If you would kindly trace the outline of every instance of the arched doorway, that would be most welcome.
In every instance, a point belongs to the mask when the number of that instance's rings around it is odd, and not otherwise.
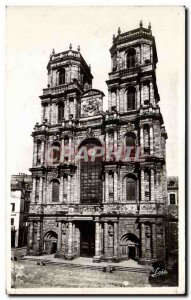
[[[47,254],[51,254],[56,253],[57,249],[57,245],[58,237],[57,233],[53,231],[51,231],[47,232],[44,236],[44,250]]]
[[[138,260],[139,256],[139,247],[140,243],[139,238],[135,235],[131,233],[127,233],[122,236],[120,240],[120,253],[121,259],[127,259]]]

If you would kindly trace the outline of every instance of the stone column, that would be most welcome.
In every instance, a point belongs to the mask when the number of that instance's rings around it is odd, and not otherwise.
[[[32,182],[32,192],[31,203],[35,203],[36,188],[36,178],[33,177]]]
[[[104,224],[104,256],[107,257],[108,253],[108,224],[106,221]]]
[[[144,106],[144,98],[143,87],[144,87],[142,82],[141,84],[141,105]]]
[[[59,222],[59,226],[58,237],[58,243],[57,252],[60,253],[62,249],[62,222]]]
[[[50,103],[49,106],[49,123],[52,124],[52,119],[51,112],[52,108]]]
[[[37,143],[34,139],[33,146],[33,166],[36,166],[37,160]]]
[[[142,256],[141,254],[142,258],[145,258],[146,254],[146,248],[145,233],[145,224],[143,223],[141,223],[141,250]]]
[[[66,202],[71,203],[71,177],[72,176],[68,175],[68,188],[67,199],[68,201]]]
[[[77,108],[76,110],[77,106],[76,108],[77,104],[77,101],[75,96],[74,99],[74,107],[73,111],[74,119],[76,119],[76,114]]]
[[[28,244],[30,249],[32,249],[33,245],[33,237],[34,225],[33,220],[31,223],[30,221],[29,234],[29,239]]]
[[[144,169],[141,169],[141,201],[144,202],[145,198],[145,186],[144,173]]]
[[[39,220],[37,223],[37,237],[36,235],[37,241],[37,251],[40,251],[40,245],[41,236],[40,232],[41,234],[40,230],[41,224]]]
[[[153,83],[151,80],[149,88],[150,93],[149,97],[150,95],[150,104],[151,102],[154,106],[155,105],[154,100],[154,92],[153,87]]]
[[[108,203],[109,201],[109,175],[107,171],[105,173],[105,203]]]
[[[139,48],[140,52],[140,64],[142,64],[142,50],[141,43]]]
[[[64,183],[63,180],[63,176],[61,175],[60,181],[59,194],[59,202],[61,203],[63,200],[63,187]]]
[[[72,246],[73,238],[72,240],[73,232],[73,227],[72,222],[69,222],[68,225],[68,257],[69,259],[72,258]]]
[[[41,143],[41,165],[45,164],[44,163],[44,159],[45,153],[44,154],[45,150],[45,140],[42,140]]]
[[[93,259],[93,262],[100,262],[101,254],[101,230],[99,221],[97,220],[95,224],[95,255]]]
[[[137,94],[136,98],[137,102],[137,109],[141,108],[140,107],[140,99],[141,101],[140,96],[140,85],[137,85],[136,90]]]
[[[153,129],[153,125],[151,124],[149,128],[149,132],[150,146],[150,154],[153,155],[154,145],[154,140]]]
[[[108,131],[106,131],[105,140],[105,144],[106,150],[105,148],[106,154],[105,152],[106,160],[107,161],[109,161],[109,136]]]
[[[117,88],[116,93],[116,108],[119,113],[119,101],[120,103],[119,98],[119,88]]]
[[[152,64],[153,62],[153,48],[154,47],[150,46],[150,58]]]
[[[115,129],[114,132],[114,147],[115,157],[117,154],[118,145],[117,140],[117,129]]]
[[[75,242],[76,236],[75,232],[76,228],[74,223],[73,222],[72,236],[72,253],[75,254]]]
[[[73,137],[69,136],[69,145],[68,143],[69,150],[68,148],[69,152],[68,162],[71,163],[72,155],[72,138]]]
[[[118,223],[116,222],[114,222],[114,258],[118,260]]]
[[[53,126],[56,122],[55,121],[55,103],[52,103],[51,110],[51,118],[52,124]]]
[[[43,200],[43,177],[40,177],[39,186],[39,204],[42,204]]]
[[[118,173],[116,169],[114,172],[114,201],[115,203],[118,202]]]
[[[152,252],[153,256],[153,259],[156,259],[157,255],[157,242],[156,227],[156,223],[152,223],[152,246],[153,254]]]
[[[111,108],[111,91],[112,90],[108,89],[108,109],[110,112]]]
[[[106,202],[105,201],[105,182],[106,181],[102,180],[102,203]]]
[[[144,136],[143,125],[140,125],[140,139],[141,153],[144,153]]]
[[[155,183],[154,176],[154,171],[152,168],[150,171],[150,177],[151,191],[151,202],[154,202],[155,200],[155,185],[154,187]]]
[[[65,153],[64,154],[65,150],[64,145],[65,147],[64,142],[64,138],[62,138],[61,145],[61,155],[60,160],[61,158],[61,163],[64,163],[64,159]]]

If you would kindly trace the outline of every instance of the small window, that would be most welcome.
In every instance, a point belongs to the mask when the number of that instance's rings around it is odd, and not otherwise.
[[[170,204],[176,204],[176,199],[175,194],[170,194]]]
[[[16,211],[15,210],[15,203],[11,203],[12,208],[12,212]]]
[[[14,225],[14,218],[11,218],[11,225]]]

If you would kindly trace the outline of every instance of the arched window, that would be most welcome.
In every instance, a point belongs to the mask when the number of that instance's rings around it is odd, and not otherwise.
[[[137,184],[136,180],[132,177],[127,177],[126,182],[126,200],[129,201],[136,201],[137,191]]]
[[[55,181],[52,181],[51,185],[52,183],[52,202],[58,202],[59,200],[59,183],[56,179]]]
[[[66,69],[62,68],[59,70],[58,83],[60,85],[65,84],[65,70]]]
[[[136,89],[133,87],[129,87],[127,90],[127,111],[134,110],[136,109],[136,104],[135,106],[136,98]]]
[[[149,129],[149,125],[147,124],[145,124],[143,128],[144,140],[144,153],[145,155],[149,155],[150,153],[150,140]]]
[[[38,177],[36,177],[36,182],[35,195],[35,201],[38,202],[39,200],[39,188],[40,178]]]
[[[135,67],[135,63],[136,51],[134,49],[130,49],[127,53],[127,69],[129,69],[133,67]]]
[[[129,132],[128,134],[127,132],[126,139],[126,151],[129,151],[127,152],[130,156],[131,159],[131,157],[135,157],[136,143],[136,137],[134,133],[133,132]],[[129,149],[127,148],[130,147]]]
[[[41,140],[38,140],[37,143],[37,158],[36,165],[40,165],[41,161]]]
[[[81,156],[80,163],[80,188],[81,196],[80,194],[81,202],[81,203],[86,204],[92,204],[101,203],[102,201],[102,181],[101,177],[102,165],[102,157],[96,157],[95,152],[96,150],[98,154],[100,150],[101,152],[101,144],[97,139],[93,138],[90,138],[86,140],[80,145],[80,158]]]
[[[60,143],[58,142],[54,142],[51,147],[51,158],[52,164],[59,164],[60,162],[61,151],[60,147]]]
[[[63,119],[64,115],[64,105],[61,101],[59,104],[58,102],[58,123],[61,123]]]

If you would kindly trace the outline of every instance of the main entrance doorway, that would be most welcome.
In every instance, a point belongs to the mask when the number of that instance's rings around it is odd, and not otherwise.
[[[96,223],[87,221],[85,222],[81,222],[79,223],[80,235],[80,256],[87,257],[93,257],[95,254],[95,224]]]

